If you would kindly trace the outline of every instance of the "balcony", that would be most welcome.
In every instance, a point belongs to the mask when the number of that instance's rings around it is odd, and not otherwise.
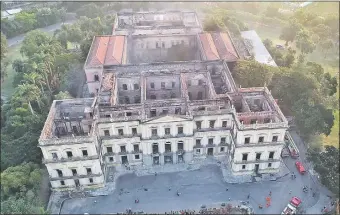
[[[99,137],[102,139],[100,140],[116,139],[132,138],[137,137],[141,137],[141,134],[137,134],[139,133],[135,134],[131,134],[117,135],[113,135],[103,136]]]
[[[153,151],[152,154],[152,156],[159,156],[160,152],[159,154],[159,151]]]
[[[156,136],[152,136],[148,138],[146,137],[140,139],[144,140],[151,140],[162,139],[177,138],[187,137],[191,137],[194,135],[192,134],[186,134],[182,133],[184,134],[169,135],[165,135],[161,136],[160,135]]]
[[[129,153],[125,150],[118,153],[120,155],[125,155]]]
[[[116,154],[117,153],[112,152],[108,152],[103,155],[104,156],[112,156]]]
[[[286,144],[283,142],[262,142],[260,143],[255,143],[239,144],[235,144],[236,149],[237,148],[248,147],[256,147],[271,146],[278,146]]]
[[[166,150],[163,154],[166,156],[172,155],[174,153],[170,150]]]
[[[175,152],[179,155],[185,154],[184,153],[185,151],[183,149],[179,149]]]
[[[192,147],[195,148],[203,148],[205,147],[201,144],[196,144]]]
[[[219,131],[230,130],[233,128],[230,126],[226,127],[222,127],[208,128],[203,128],[195,129],[194,132],[202,132],[215,131]]]
[[[269,159],[267,160],[250,160],[238,161],[234,161],[235,164],[244,164],[257,163],[261,163],[276,162],[280,162],[280,159]]]
[[[220,142],[219,145],[222,146],[227,146],[230,145],[226,142]]]
[[[49,176],[51,182],[52,181],[60,180],[73,179],[86,178],[99,177],[103,175],[100,173],[96,173],[98,174],[90,173],[92,174],[80,175],[76,174],[71,176],[59,176],[55,177]]]
[[[138,149],[140,150],[134,150],[130,153],[134,154],[138,154],[142,153],[142,150]]]
[[[76,161],[93,160],[97,159],[100,157],[97,155],[95,155],[93,156],[74,157],[65,158],[55,159],[45,159],[43,158],[42,162],[43,164],[52,163],[70,162]]]

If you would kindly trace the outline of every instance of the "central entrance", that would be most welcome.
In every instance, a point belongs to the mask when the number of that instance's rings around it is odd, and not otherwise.
[[[122,165],[123,164],[124,164],[128,163],[128,159],[127,156],[121,156]]]
[[[207,154],[210,156],[214,155],[213,154],[213,148],[208,148]]]

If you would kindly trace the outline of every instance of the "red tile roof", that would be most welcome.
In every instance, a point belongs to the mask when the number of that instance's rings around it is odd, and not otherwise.
[[[226,33],[203,33],[199,35],[207,60],[211,60],[224,59],[230,61],[235,61],[239,58],[237,53],[228,34]]]
[[[203,47],[205,54],[207,58],[207,60],[216,60],[220,59],[220,58],[217,51],[216,47],[210,34],[208,33],[203,33],[199,34],[199,37]]]
[[[109,65],[122,64],[123,53],[124,49],[125,37],[123,36],[96,36],[90,49],[87,60],[86,65],[90,67],[93,66]]]

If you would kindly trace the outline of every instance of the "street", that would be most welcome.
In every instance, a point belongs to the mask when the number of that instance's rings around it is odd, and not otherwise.
[[[162,174],[137,177],[135,174],[126,174],[117,179],[117,189],[111,194],[107,196],[90,197],[81,199],[74,199],[66,200],[62,209],[61,213],[81,214],[86,213],[92,214],[125,212],[126,209],[130,208],[134,211],[143,211],[146,213],[161,213],[168,212],[172,210],[193,209],[198,210],[203,205],[207,205],[219,203],[227,203],[230,197],[230,201],[247,201],[247,195],[250,194],[250,204],[253,208],[255,213],[276,214],[281,212],[293,196],[299,197],[302,201],[302,208],[308,208],[314,205],[318,201],[318,196],[312,198],[312,191],[304,193],[301,188],[306,185],[316,189],[314,184],[309,175],[300,175],[294,166],[294,160],[288,161],[289,169],[293,170],[298,177],[293,180],[289,175],[277,181],[268,181],[240,184],[228,184],[223,181],[221,171],[218,166],[214,165],[203,166],[200,170]],[[266,208],[266,204],[265,198],[269,196],[270,190],[272,193],[272,202],[270,207]],[[182,194],[179,196],[175,195],[178,190]],[[134,202],[137,198],[141,201],[137,204]],[[263,209],[258,208],[259,203],[263,205]],[[119,194],[122,188],[122,195]],[[292,193],[288,193],[291,189]],[[144,188],[148,189],[145,192]]]
[[[77,21],[76,20],[75,18],[74,20],[70,20],[66,21],[63,23],[57,23],[53,25],[47,26],[46,27],[37,29],[45,32],[52,32],[58,29],[60,29],[63,24],[72,24]],[[8,45],[9,47],[20,44],[24,39],[24,38],[27,33],[11,38],[7,39]]]

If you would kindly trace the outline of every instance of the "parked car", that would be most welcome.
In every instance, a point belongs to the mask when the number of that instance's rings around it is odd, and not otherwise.
[[[285,49],[284,46],[280,45],[276,45],[276,48],[279,49],[284,50]]]
[[[299,173],[304,174],[306,172],[304,167],[300,161],[296,161],[295,163],[297,170],[298,168]]]

